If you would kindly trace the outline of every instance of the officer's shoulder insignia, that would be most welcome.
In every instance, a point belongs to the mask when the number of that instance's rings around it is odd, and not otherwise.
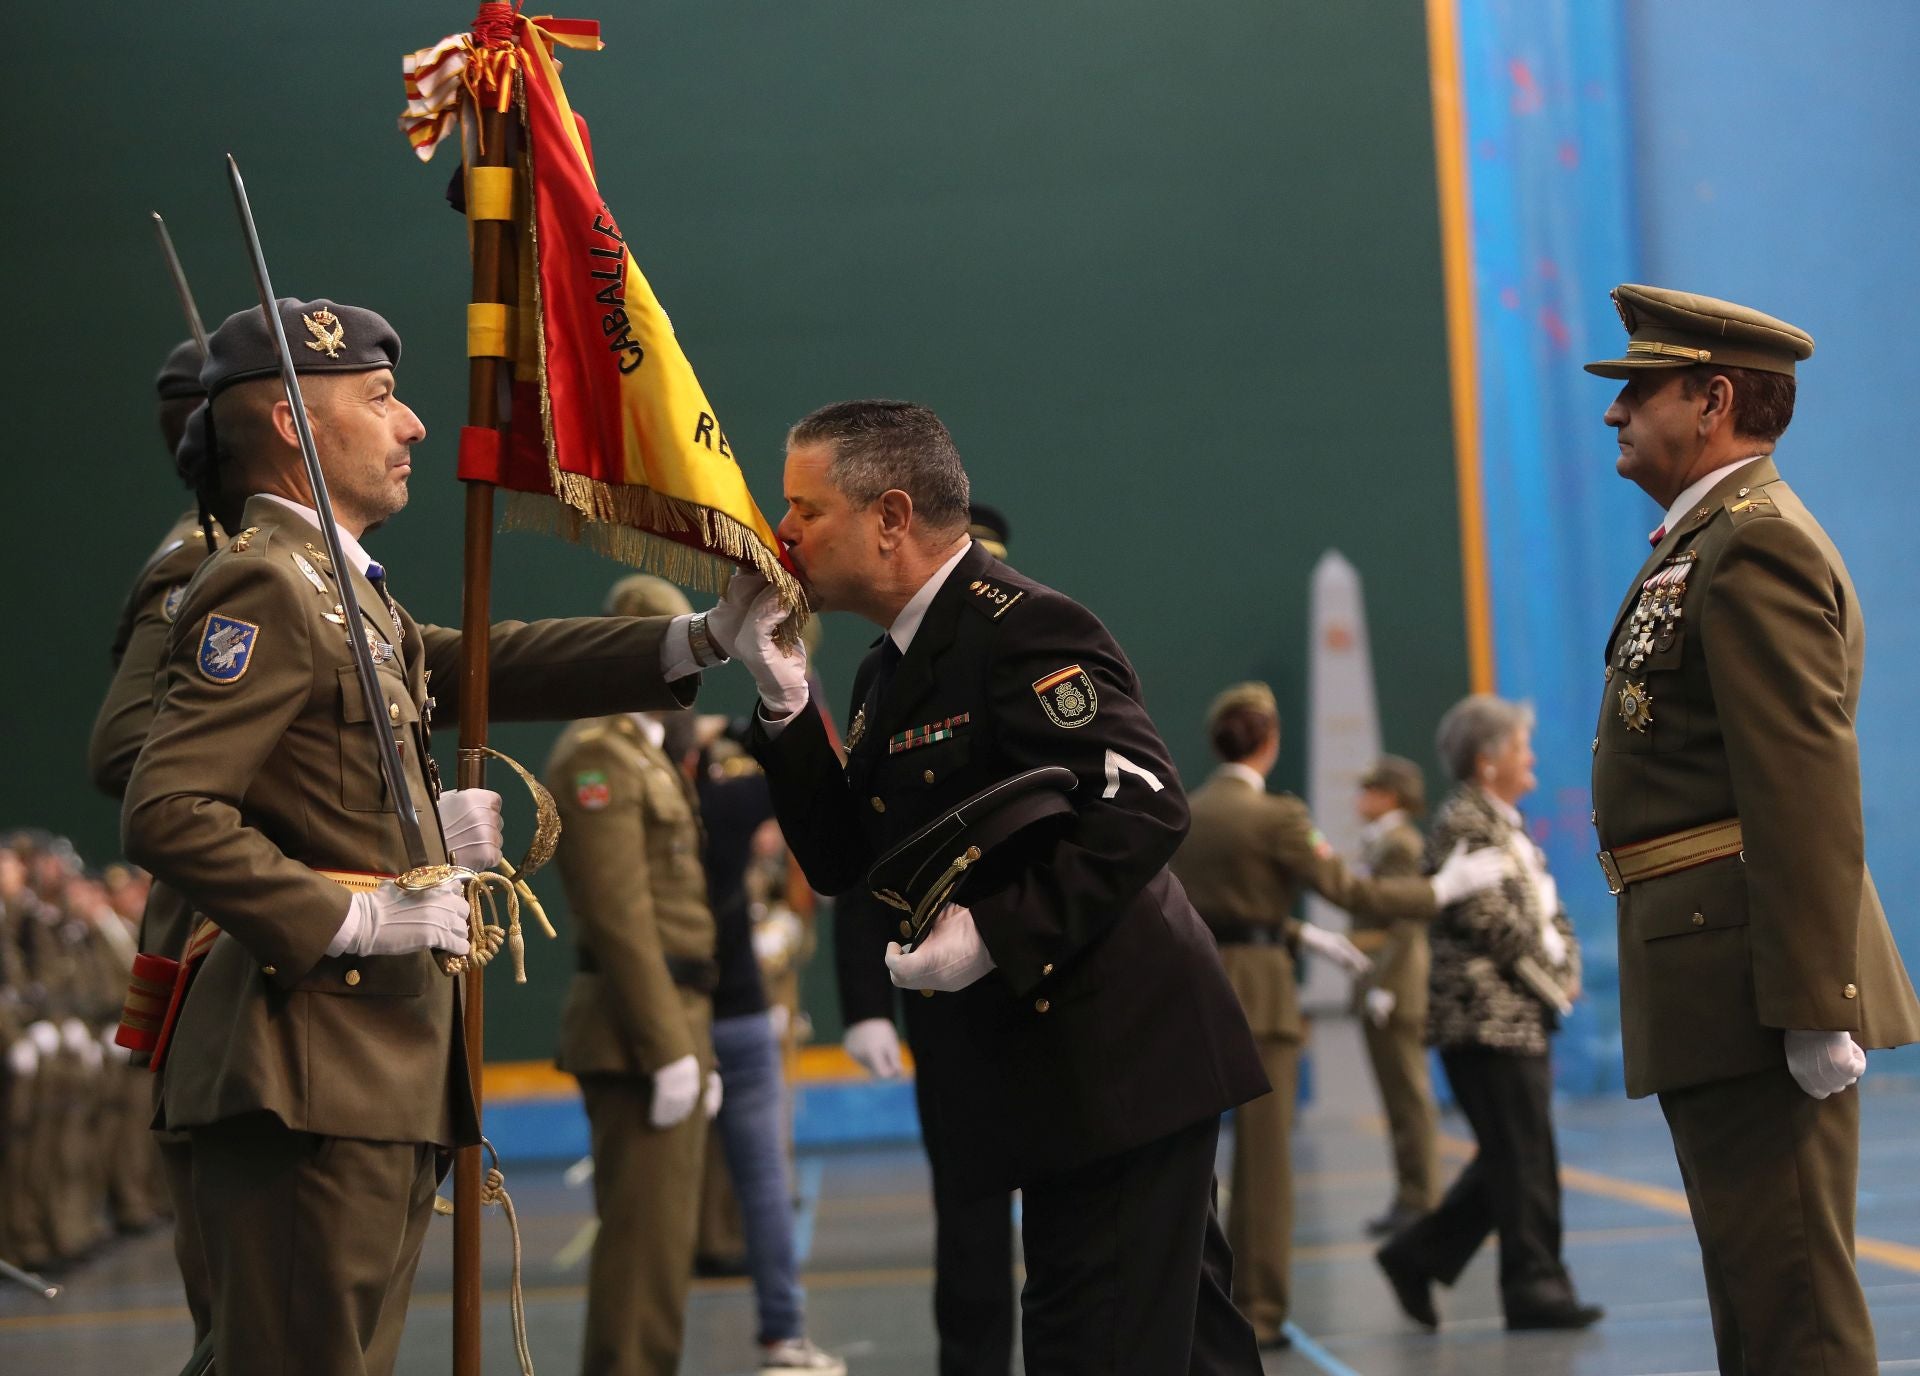
[[[1728,511],[1736,523],[1759,517],[1781,515],[1779,509],[1763,489],[1740,489],[1726,503]]]
[[[247,670],[261,629],[253,623],[216,613],[207,618],[198,657],[199,668],[206,678],[217,683],[231,683],[241,678]]]
[[[973,579],[969,585],[969,604],[991,620],[998,620],[1025,596],[1024,590],[1011,589],[987,579]]]
[[[764,772],[758,762],[748,755],[740,754],[715,761],[710,767],[710,774],[714,777],[723,780],[734,780],[751,777]]]
[[[1092,720],[1097,713],[1098,699],[1094,684],[1089,674],[1077,663],[1053,672],[1034,682],[1032,687],[1045,714],[1057,727],[1074,730]]]
[[[161,602],[161,613],[165,621],[169,623],[175,621],[187,587],[185,582],[175,584],[166,591]]]
[[[598,769],[577,771],[574,780],[575,801],[583,810],[594,811],[601,810],[609,806],[612,800],[611,788],[606,772]]]
[[[264,544],[261,527],[251,526],[244,529],[230,541],[225,548],[227,552],[234,554],[246,554],[252,549],[255,542],[259,540]]]

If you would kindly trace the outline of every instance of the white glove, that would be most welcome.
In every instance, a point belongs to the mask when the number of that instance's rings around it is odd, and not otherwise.
[[[1816,1099],[1822,1099],[1851,1087],[1865,1074],[1866,1054],[1846,1031],[1790,1031],[1785,1032],[1785,1053],[1790,1074],[1804,1092]]]
[[[98,1049],[92,1045],[93,1039],[87,1027],[79,1019],[69,1017],[61,1022],[60,1029],[62,1039],[68,1050],[76,1055],[83,1056],[90,1047],[97,1053]]]
[[[1550,966],[1558,968],[1566,965],[1569,952],[1567,942],[1557,926],[1550,921],[1543,921],[1540,931],[1540,941],[1542,952]]]
[[[1466,842],[1462,841],[1430,880],[1436,904],[1444,908],[1499,884],[1512,872],[1513,861],[1504,849],[1490,846],[1468,854]]]
[[[947,903],[936,916],[929,931],[912,952],[904,952],[899,942],[888,942],[885,959],[893,984],[900,988],[952,992],[968,987],[996,967],[994,960],[986,948],[968,908]]]
[[[770,585],[762,575],[736,572],[730,579],[722,599],[707,613],[706,630],[715,647],[729,658],[733,658],[740,633],[751,605],[760,592]]]
[[[788,616],[776,589],[768,585],[755,596],[735,644],[732,656],[747,668],[759,690],[766,719],[778,721],[794,716],[808,702],[807,661],[805,646],[797,641],[790,651],[774,645],[773,632]]]
[[[1325,957],[1351,974],[1365,974],[1372,968],[1371,959],[1344,934],[1310,923],[1302,923],[1298,938],[1300,946],[1307,952]]]
[[[455,863],[476,871],[490,870],[501,860],[503,835],[501,795],[491,789],[452,789],[442,793],[437,802],[437,809],[449,854]]]
[[[1369,1021],[1377,1027],[1385,1026],[1397,1005],[1397,996],[1390,990],[1376,987],[1367,990],[1363,1000],[1365,1013]]]
[[[705,1119],[710,1122],[716,1117],[722,1105],[724,1095],[723,1084],[719,1072],[716,1070],[708,1072],[702,1106]]]
[[[672,1129],[689,1118],[702,1097],[702,1076],[695,1056],[690,1054],[674,1060],[654,1072],[649,1119],[654,1129]]]
[[[768,1008],[769,1023],[773,1038],[777,1042],[784,1041],[791,1021],[791,1012],[786,1004],[776,1002]]]
[[[39,1052],[32,1038],[23,1036],[10,1046],[7,1053],[7,1065],[13,1076],[20,1079],[29,1079],[37,1073],[40,1057]]]
[[[60,1047],[60,1032],[50,1021],[40,1020],[28,1026],[26,1035],[36,1048],[41,1058],[47,1058],[58,1054]]]
[[[897,1079],[903,1075],[904,1068],[899,1037],[894,1022],[890,1018],[876,1017],[857,1021],[846,1029],[843,1040],[844,1049],[871,1077],[882,1080]]]
[[[788,910],[782,910],[765,920],[755,924],[752,931],[752,944],[756,958],[762,966],[779,969],[799,946],[804,938],[804,928],[798,916]]]
[[[390,955],[422,950],[436,950],[463,956],[469,952],[469,907],[461,880],[450,879],[435,887],[421,892],[407,892],[388,882],[372,892],[353,893],[346,917],[327,948],[327,955]]]

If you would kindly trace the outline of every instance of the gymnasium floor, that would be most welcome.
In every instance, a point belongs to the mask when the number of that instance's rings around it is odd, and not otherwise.
[[[1565,1176],[1569,1260],[1584,1296],[1607,1305],[1609,1316],[1598,1328],[1580,1335],[1508,1335],[1500,1328],[1490,1248],[1442,1301],[1444,1327],[1437,1336],[1416,1331],[1397,1314],[1359,1228],[1389,1194],[1385,1148],[1351,1028],[1334,1022],[1316,1031],[1316,1080],[1324,1092],[1297,1134],[1296,1348],[1268,1358],[1269,1373],[1329,1376],[1712,1376],[1713,1354],[1696,1252],[1657,1106],[1614,1099],[1564,1102],[1557,1114]],[[935,1346],[929,1309],[931,1234],[924,1164],[915,1147],[805,1154],[799,1178],[811,1335],[848,1358],[853,1376],[931,1376]],[[187,1350],[188,1324],[171,1279],[167,1241],[155,1235],[125,1243],[67,1277],[62,1297],[48,1305],[17,1290],[0,1292],[0,1372],[10,1376],[172,1376]],[[1860,1263],[1878,1332],[1883,1371],[1920,1371],[1920,1179],[1913,1167],[1920,1136],[1920,1080],[1870,1074],[1865,1084]],[[560,1376],[576,1370],[590,1210],[587,1188],[570,1185],[559,1167],[521,1167],[508,1180],[522,1221],[531,1346],[540,1372]],[[752,1376],[752,1300],[743,1282],[696,1282],[683,1371],[688,1376]],[[408,1376],[448,1372],[450,1225],[439,1220],[424,1260],[399,1370]],[[509,1252],[504,1222],[494,1221],[488,1235],[487,1372],[515,1373],[504,1292]],[[1447,1122],[1449,1175],[1466,1151],[1460,1123]]]

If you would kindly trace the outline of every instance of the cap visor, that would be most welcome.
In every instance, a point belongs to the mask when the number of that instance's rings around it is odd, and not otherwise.
[[[1622,358],[1591,362],[1583,366],[1584,370],[1597,376],[1619,379],[1629,378],[1637,371],[1652,369],[1670,369],[1694,366],[1692,360],[1640,358]]]

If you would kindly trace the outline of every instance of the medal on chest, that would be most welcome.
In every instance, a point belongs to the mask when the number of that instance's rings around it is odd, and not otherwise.
[[[1652,654],[1670,649],[1679,634],[1684,616],[1684,598],[1697,555],[1689,550],[1671,560],[1642,582],[1641,591],[1615,647],[1613,667],[1624,676],[1637,673]],[[1645,733],[1652,722],[1652,697],[1644,681],[1625,676],[1615,699],[1621,721],[1631,731]]]
[[[848,732],[846,744],[849,751],[858,746],[866,732],[866,716],[864,704],[857,710]]]

